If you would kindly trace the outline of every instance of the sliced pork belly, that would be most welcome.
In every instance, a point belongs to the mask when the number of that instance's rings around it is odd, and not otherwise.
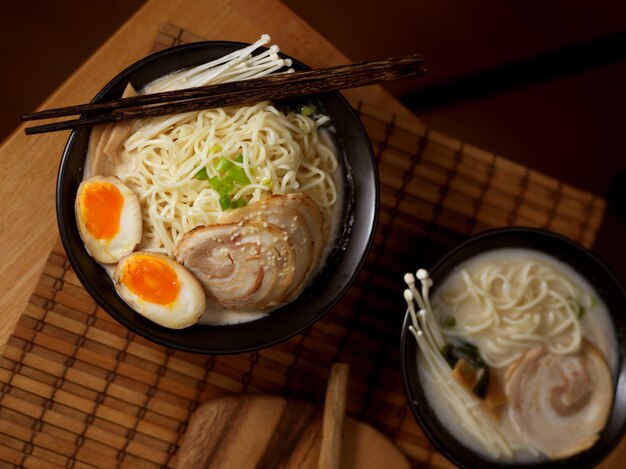
[[[285,299],[294,277],[295,263],[293,251],[282,230],[274,225],[257,221],[244,221],[236,223],[210,225],[197,228],[185,234],[177,245],[175,253],[177,260],[193,272],[203,285],[207,293],[223,306],[229,309],[244,311],[262,311],[278,305]]]
[[[228,212],[220,218],[219,223],[226,223],[251,220],[273,225],[282,230],[284,238],[290,243],[295,256],[294,275],[292,284],[286,293],[286,298],[289,299],[298,293],[308,277],[308,274],[314,266],[313,261],[313,251],[314,247],[313,236],[307,222],[302,214],[298,211],[289,207],[271,203],[271,201],[282,196],[274,196],[255,204]]]
[[[512,419],[528,442],[552,459],[558,459],[567,457],[589,448],[596,442],[607,421],[613,398],[613,388],[611,374],[605,359],[599,351],[590,343],[584,342],[580,352],[576,354],[556,354],[548,352],[545,348],[536,348],[529,351],[515,362],[511,364],[504,377],[506,393],[510,403]]]
[[[323,217],[316,203],[305,194],[289,194],[285,196],[275,195],[254,204],[229,211],[222,215],[216,224],[196,228],[185,234],[178,243],[175,250],[176,259],[194,273],[203,285],[207,294],[225,308],[243,311],[262,311],[271,309],[295,298],[302,290],[311,274],[319,264],[326,240]]]
[[[289,208],[299,212],[308,225],[313,243],[312,262],[311,270],[315,269],[320,261],[327,242],[326,232],[327,232],[326,224],[316,202],[305,194],[301,193],[291,193],[284,196],[276,196],[266,199],[268,204],[273,204]]]

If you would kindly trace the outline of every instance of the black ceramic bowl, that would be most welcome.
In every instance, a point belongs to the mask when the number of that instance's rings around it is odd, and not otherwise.
[[[408,312],[404,321],[401,340],[402,371],[409,405],[417,421],[427,436],[440,452],[457,465],[466,468],[563,468],[568,467],[585,468],[594,466],[604,458],[625,433],[626,424],[626,346],[626,293],[614,276],[595,256],[578,244],[561,236],[546,231],[529,228],[504,228],[479,234],[455,248],[437,263],[429,272],[434,283],[431,293],[435,292],[438,286],[458,265],[480,253],[501,248],[525,248],[544,252],[566,263],[587,279],[605,303],[610,313],[618,343],[618,377],[615,387],[614,403],[606,426],[596,444],[588,450],[570,458],[550,462],[546,461],[522,464],[489,461],[457,440],[439,420],[428,403],[418,375],[417,345],[413,336],[407,329],[411,322]]]
[[[79,235],[74,214],[74,201],[78,186],[82,179],[90,132],[89,128],[72,132],[64,151],[57,180],[57,215],[62,241],[72,267],[85,288],[102,308],[114,318],[133,332],[164,346],[196,353],[239,353],[263,348],[287,339],[320,319],[345,293],[361,268],[372,241],[376,223],[378,204],[378,179],[375,160],[369,140],[357,116],[346,100],[338,93],[328,93],[318,97],[330,115],[336,131],[336,139],[341,152],[340,159],[345,177],[345,193],[344,228],[336,247],[330,255],[324,268],[295,301],[276,310],[264,318],[242,324],[223,326],[207,326],[197,325],[181,330],[167,329],[147,320],[129,308],[117,294],[108,275],[87,253]],[[110,100],[121,97],[124,88],[129,81],[138,89],[156,78],[173,71],[207,62],[239,49],[247,44],[231,42],[200,42],[168,49],[142,59],[116,76],[94,98],[94,102]],[[305,65],[293,59],[293,68],[306,69]]]

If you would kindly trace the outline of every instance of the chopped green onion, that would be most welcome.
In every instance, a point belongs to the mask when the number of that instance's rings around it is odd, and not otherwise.
[[[218,161],[216,168],[218,172],[222,173],[226,171],[233,166],[233,163],[229,160],[223,157],[221,157]]]
[[[217,170],[222,176],[215,176],[209,179],[211,187],[219,193],[220,197],[220,206],[223,211],[229,208],[236,208],[245,206],[247,203],[245,199],[232,200],[231,196],[238,187],[250,184],[250,181],[242,167],[234,163],[230,160],[221,156],[216,165]],[[241,154],[236,157],[235,161],[239,163],[243,162],[243,155]]]
[[[226,210],[231,207],[231,200],[229,195],[227,194],[223,195],[221,195],[220,200],[220,206],[223,211]]]
[[[582,304],[578,304],[577,316],[579,319],[583,317],[586,311]]]
[[[250,184],[250,181],[246,175],[245,172],[241,171],[241,172],[234,175],[234,180],[243,186]]]
[[[209,149],[209,153],[215,153],[220,152],[224,149],[218,144],[215,144]]]
[[[309,105],[302,105],[299,110],[300,110],[300,113],[305,116],[308,117],[312,115],[314,111],[313,107]]]
[[[225,192],[229,193],[233,191],[234,189],[234,180],[231,176],[227,176],[222,179],[223,188]]]
[[[233,166],[225,172],[225,179],[228,178],[235,182],[240,183],[238,184],[245,185],[250,184],[250,180],[247,177],[243,168],[237,166]]]
[[[200,180],[208,180],[209,178],[207,171],[205,167],[202,167],[195,175],[196,178]]]
[[[209,183],[213,189],[219,192],[223,187],[223,184],[221,180],[218,176],[214,176],[209,179]]]

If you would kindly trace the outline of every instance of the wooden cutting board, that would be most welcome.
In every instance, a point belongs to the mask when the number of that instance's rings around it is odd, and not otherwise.
[[[208,401],[200,406],[192,417],[177,455],[177,467],[181,469],[209,468],[216,469],[317,469],[321,442],[322,411],[308,402],[271,395],[260,395],[222,398]],[[343,436],[340,468],[345,469],[410,469],[408,462],[402,453],[385,437],[371,426],[346,416],[343,426]]]

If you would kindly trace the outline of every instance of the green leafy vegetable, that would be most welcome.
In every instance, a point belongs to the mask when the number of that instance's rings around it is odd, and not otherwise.
[[[456,318],[455,320],[454,316],[448,315],[443,319],[442,324],[443,327],[448,329],[453,328],[456,326]]]
[[[441,354],[450,366],[452,368],[454,365],[456,361],[457,360],[452,357],[452,352],[453,346],[450,344],[446,344],[441,350],[440,352]]]
[[[478,348],[473,345],[466,343],[453,347],[453,353],[458,359],[463,358],[469,362],[475,367],[485,367],[487,366],[480,354]]]

